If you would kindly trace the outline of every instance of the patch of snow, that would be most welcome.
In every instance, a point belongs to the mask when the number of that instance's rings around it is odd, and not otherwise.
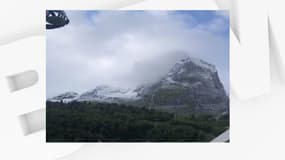
[[[132,90],[128,89],[115,88],[106,86],[107,87],[100,88],[99,86],[97,89],[97,95],[100,96],[116,98],[122,98],[129,99],[133,98],[137,96],[137,93]]]
[[[164,80],[168,83],[178,83],[172,79],[172,77],[168,77]]]
[[[120,99],[121,100],[135,100],[140,98],[135,90],[131,89],[124,89],[107,86],[99,86],[94,89],[90,91],[84,93],[76,100],[79,101],[94,101],[107,102],[111,102],[111,101]]]
[[[209,69],[211,72],[217,72],[217,71],[214,65],[208,63],[202,60],[193,58],[190,60],[197,65],[203,68]]]
[[[181,73],[185,72],[185,70],[186,69],[182,68],[178,71],[178,74],[183,74]]]

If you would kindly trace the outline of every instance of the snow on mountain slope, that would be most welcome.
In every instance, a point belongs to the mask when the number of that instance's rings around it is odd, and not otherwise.
[[[79,96],[79,94],[75,92],[66,92],[64,93],[59,95],[51,98],[49,99],[48,100],[48,101],[55,102],[62,102],[60,101],[65,102],[70,102],[77,99]]]
[[[96,88],[90,91],[88,91],[80,95],[80,97],[76,100],[79,101],[91,101],[110,102],[114,102],[120,100],[134,100],[138,98],[139,98],[137,94],[138,93],[133,90],[129,89],[124,89],[107,86],[97,86]]]
[[[204,79],[208,81],[212,81],[212,74],[216,74],[218,72],[217,71],[214,65],[208,63],[202,60],[188,57],[188,58],[183,59],[178,62],[174,66],[162,80],[163,83],[165,88],[170,87],[171,84],[181,85],[186,87],[193,86],[200,84],[201,84],[201,80],[197,80],[200,79]]]

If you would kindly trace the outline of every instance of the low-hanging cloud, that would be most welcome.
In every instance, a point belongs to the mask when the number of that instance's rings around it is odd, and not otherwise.
[[[220,77],[227,91],[229,87],[229,54],[228,19],[225,12],[219,13],[212,11],[205,11],[198,14],[205,14],[203,21],[199,19],[199,15],[194,11],[190,12],[158,11],[100,11],[96,12],[86,11],[68,11],[67,14],[70,20],[70,24],[65,27],[59,29],[47,31],[47,96],[50,97],[68,91],[73,91],[82,92],[103,84],[128,88],[132,88],[142,84],[154,82],[167,73],[168,70],[179,60],[187,56],[199,58],[203,59],[217,66]]]

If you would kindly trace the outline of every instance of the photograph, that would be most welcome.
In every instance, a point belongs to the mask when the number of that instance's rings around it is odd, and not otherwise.
[[[229,132],[230,124],[230,93],[229,52],[230,48],[229,32],[230,26],[228,10],[63,10],[46,10],[46,142],[210,142],[225,132]]]

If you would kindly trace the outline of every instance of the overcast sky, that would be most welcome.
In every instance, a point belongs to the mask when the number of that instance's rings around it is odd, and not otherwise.
[[[68,25],[59,29],[47,30],[46,34],[47,68],[47,97],[51,97],[67,91],[73,91],[81,93],[94,88],[99,85],[107,85],[128,88],[133,88],[139,85],[156,81],[168,72],[171,67],[181,59],[187,56],[203,59],[216,66],[221,80],[227,92],[229,89],[229,20],[227,11],[65,11],[71,22]]]

